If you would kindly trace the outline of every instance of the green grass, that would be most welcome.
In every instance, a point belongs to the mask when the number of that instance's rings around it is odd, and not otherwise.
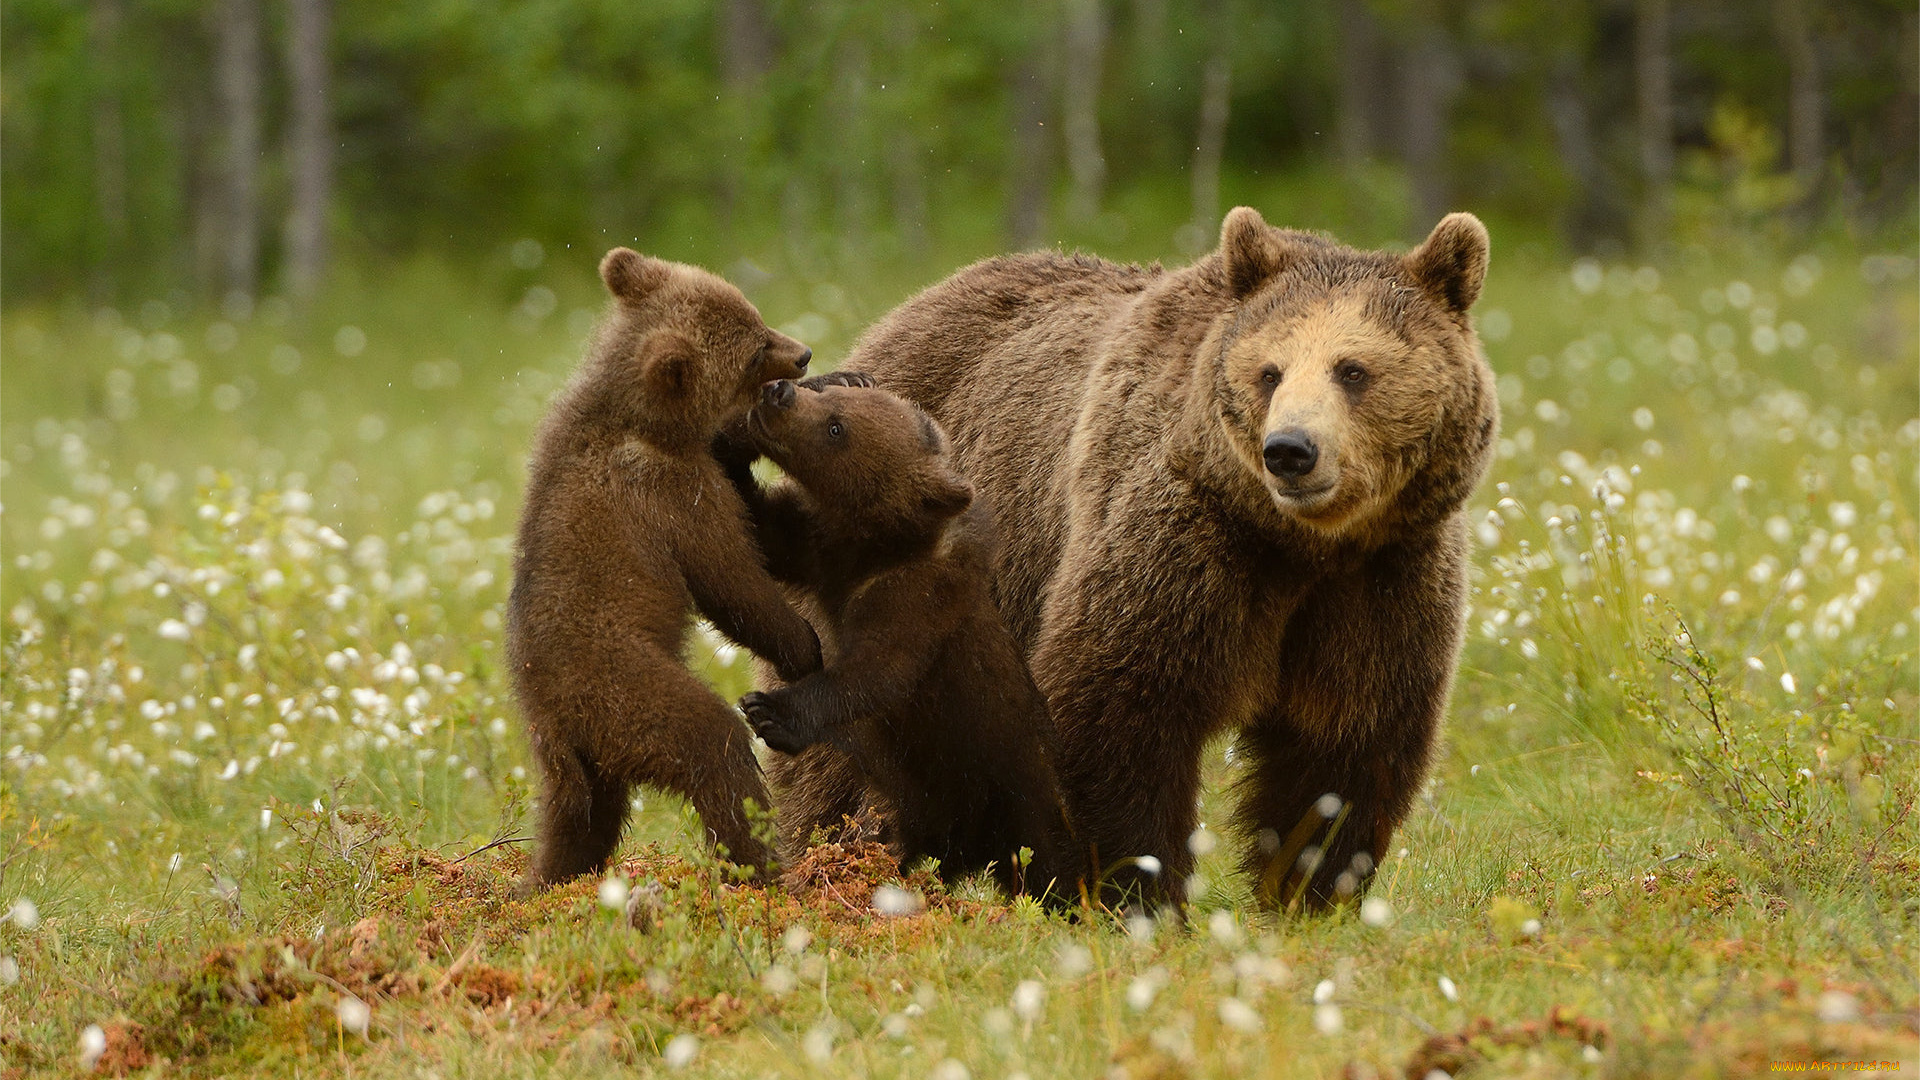
[[[833,888],[812,894],[736,887],[699,853],[677,800],[646,791],[622,854],[644,930],[602,908],[589,881],[522,903],[509,896],[525,845],[468,851],[526,831],[530,791],[517,717],[500,670],[500,626],[526,445],[598,307],[590,253],[550,252],[544,267],[396,265],[347,283],[314,312],[13,309],[0,328],[0,560],[0,906],[25,898],[1,930],[0,1074],[74,1073],[88,1024],[107,1037],[100,1065],[190,1074],[468,1076],[664,1073],[691,1048],[688,1074],[949,1077],[1402,1075],[1411,1063],[1486,1076],[1742,1075],[1778,1060],[1916,1059],[1915,915],[1920,915],[1915,478],[1920,459],[1913,263],[1838,247],[1792,259],[1654,269],[1513,259],[1498,264],[1478,313],[1506,410],[1499,459],[1473,510],[1480,544],[1469,638],[1440,767],[1370,893],[1385,904],[1311,920],[1259,916],[1229,866],[1234,837],[1207,832],[1187,925],[1124,927],[1099,914],[1069,922],[1002,901],[978,881],[945,894],[920,873],[926,913],[886,919],[870,911],[871,889],[899,872],[847,854]],[[954,263],[850,263],[822,245],[803,264],[779,249],[712,260],[745,279],[767,316],[835,360],[867,321]],[[695,658],[727,695],[747,686],[747,659],[704,638]],[[1234,769],[1224,743],[1210,751],[1204,820],[1222,823]]]

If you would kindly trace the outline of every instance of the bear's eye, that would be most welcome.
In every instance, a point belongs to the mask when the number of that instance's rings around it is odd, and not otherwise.
[[[1368,375],[1367,369],[1359,363],[1350,361],[1340,365],[1336,370],[1336,377],[1344,386],[1355,387],[1362,385],[1367,381]]]
[[[1270,388],[1277,386],[1280,380],[1280,374],[1276,368],[1269,366],[1262,369],[1260,373],[1260,382],[1263,387]]]
[[[844,435],[844,427],[838,420],[829,422],[827,432],[829,437],[836,440],[841,439]]]

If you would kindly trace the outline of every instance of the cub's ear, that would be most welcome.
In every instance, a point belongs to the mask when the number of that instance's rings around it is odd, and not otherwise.
[[[649,387],[664,396],[679,397],[688,393],[692,388],[697,370],[698,355],[692,342],[678,332],[664,331],[650,336],[641,347],[640,360],[643,378]]]
[[[939,519],[951,518],[963,512],[971,505],[975,493],[972,484],[959,475],[943,470],[934,476],[929,488],[922,496],[924,509]]]
[[[605,256],[600,265],[600,275],[609,292],[615,297],[631,302],[638,302],[664,285],[670,276],[670,268],[664,261],[642,255],[624,247],[616,247]]]
[[[1445,216],[1421,245],[1404,257],[1402,266],[1414,283],[1447,305],[1453,312],[1463,314],[1475,303],[1483,284],[1489,261],[1490,243],[1488,233],[1481,221],[1471,213],[1457,212]]]
[[[1286,262],[1286,252],[1282,243],[1257,210],[1241,205],[1227,214],[1222,226],[1220,249],[1232,295],[1237,299],[1250,295],[1283,269]]]

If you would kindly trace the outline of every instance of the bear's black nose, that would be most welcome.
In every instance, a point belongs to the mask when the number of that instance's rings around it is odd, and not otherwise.
[[[811,349],[807,347],[803,347],[803,351],[795,362],[795,366],[802,372],[806,371],[812,355]]]
[[[765,384],[761,397],[762,403],[773,408],[784,409],[792,405],[796,397],[796,390],[794,382],[783,379]]]
[[[1312,438],[1301,428],[1290,428],[1268,435],[1264,442],[1263,455],[1265,465],[1269,472],[1280,477],[1296,478],[1310,473],[1318,461],[1318,448]]]

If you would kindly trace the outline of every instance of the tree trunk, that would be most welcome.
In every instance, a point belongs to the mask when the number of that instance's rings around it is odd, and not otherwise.
[[[1546,88],[1545,101],[1561,163],[1573,183],[1574,191],[1565,227],[1569,242],[1576,251],[1590,251],[1613,236],[1618,224],[1611,182],[1596,147],[1588,106],[1581,93],[1581,73],[1578,61],[1565,56],[1553,65]]]
[[[722,6],[722,41],[721,60],[723,81],[729,90],[740,91],[754,89],[772,68],[775,60],[774,32],[763,0],[725,0]]]
[[[1337,135],[1341,163],[1349,170],[1357,169],[1377,152],[1378,140],[1374,123],[1380,88],[1378,84],[1387,73],[1386,66],[1382,61],[1379,29],[1364,0],[1338,0],[1336,13],[1338,38]]]
[[[103,244],[95,263],[97,270],[96,291],[104,298],[112,295],[120,284],[113,276],[127,253],[129,223],[124,124],[119,85],[119,42],[123,11],[123,0],[93,0],[91,7],[89,60],[96,66],[93,105],[93,155],[95,198]]]
[[[836,225],[840,237],[848,239],[864,238],[872,224],[869,157],[872,137],[872,108],[869,100],[870,64],[867,42],[857,34],[848,34],[835,52],[835,77],[832,101],[835,112],[834,128],[837,143],[830,168]]]
[[[1106,178],[1106,165],[1100,146],[1098,109],[1107,26],[1103,0],[1065,0],[1064,131],[1072,186],[1071,213],[1077,221],[1089,221],[1098,215]]]
[[[1801,183],[1803,192],[1809,192],[1819,179],[1823,164],[1824,148],[1823,132],[1824,112],[1818,57],[1807,6],[1804,0],[1774,0],[1776,26],[1789,66],[1789,104],[1787,130],[1788,165]]]
[[[1132,14],[1135,55],[1143,69],[1149,72],[1158,72],[1167,48],[1167,0],[1133,0]]]
[[[223,144],[220,159],[221,182],[219,196],[221,286],[226,290],[254,294],[258,281],[259,217],[258,165],[261,145],[262,15],[259,0],[224,0],[219,4],[215,64],[216,98]]]
[[[1672,178],[1674,131],[1672,100],[1671,41],[1669,0],[1637,0],[1635,26],[1635,68],[1639,153],[1644,193],[1642,233],[1649,238],[1663,234],[1669,203]]]
[[[1219,223],[1219,193],[1221,164],[1230,105],[1231,73],[1231,13],[1227,0],[1205,0],[1204,15],[1210,38],[1203,78],[1202,97],[1194,149],[1190,167],[1191,199],[1191,224],[1209,237]]]
[[[1048,113],[1048,96],[1039,55],[1028,54],[1015,63],[1008,75],[1012,131],[1008,143],[1010,168],[1007,207],[1007,231],[1013,247],[1024,250],[1037,246],[1046,230],[1045,217],[1051,175],[1049,149],[1045,119]]]
[[[333,177],[332,130],[330,111],[330,0],[287,0],[288,36],[287,54],[290,88],[290,132],[288,142],[291,204],[286,226],[286,269],[289,289],[296,298],[307,299],[316,293],[324,281],[329,253],[327,224]]]
[[[1411,235],[1424,235],[1450,207],[1445,165],[1451,101],[1460,84],[1457,62],[1443,26],[1425,19],[1411,28],[1411,37],[1406,43],[1400,87],[1401,146],[1414,196],[1414,209],[1418,217]]]
[[[721,81],[725,96],[724,122],[734,139],[718,164],[718,207],[724,230],[731,232],[736,213],[746,196],[746,163],[761,151],[763,84],[776,62],[778,49],[774,29],[763,0],[724,0],[719,11]]]

